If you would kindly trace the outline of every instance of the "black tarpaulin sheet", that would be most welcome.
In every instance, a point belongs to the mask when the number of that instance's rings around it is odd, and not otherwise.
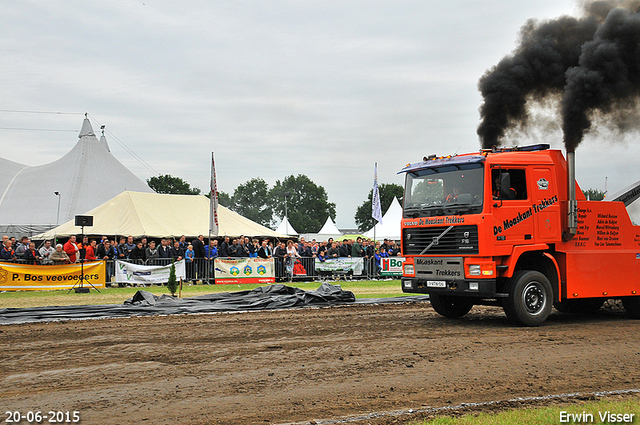
[[[242,291],[210,294],[187,298],[178,298],[167,295],[157,296],[147,291],[140,291],[122,304],[110,305],[91,305],[0,309],[0,324],[9,324],[50,321],[108,318],[159,315],[210,313],[237,311],[254,311],[293,308],[335,306],[339,305],[426,301],[429,296],[411,296],[407,297],[356,299],[352,292],[343,290],[339,285],[324,283],[317,290],[307,291],[297,288],[278,284]]]

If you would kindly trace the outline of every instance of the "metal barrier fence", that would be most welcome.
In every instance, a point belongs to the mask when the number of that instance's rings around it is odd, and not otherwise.
[[[316,268],[316,257],[302,257],[295,260],[300,265],[296,268],[295,263],[292,268],[286,258],[274,258],[276,278],[276,281],[288,281],[308,279],[318,280],[353,279],[362,279],[371,280],[379,277],[380,273],[373,258],[363,258],[363,267],[362,271],[359,275],[353,271],[323,271]]]
[[[355,273],[351,270],[329,271],[317,270],[315,257],[305,257],[297,258],[292,266],[286,258],[280,258],[274,257],[274,265],[275,279],[280,282],[308,280],[363,279],[370,280],[380,277],[380,272],[373,258],[363,258],[363,268],[360,274]],[[215,269],[213,259],[196,258],[191,262],[186,264],[186,281],[192,283],[215,284]],[[147,260],[127,259],[121,260],[129,263],[152,266],[167,266],[174,260],[170,258],[157,258]],[[107,286],[115,283],[115,260],[105,260]],[[34,262],[20,259],[13,260],[0,260],[0,262],[30,264]]]

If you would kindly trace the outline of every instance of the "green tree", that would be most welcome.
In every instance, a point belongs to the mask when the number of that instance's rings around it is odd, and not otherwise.
[[[369,192],[367,200],[357,208],[355,216],[354,215],[355,222],[361,232],[367,231],[375,225],[376,221],[372,216],[372,206],[373,188]],[[403,187],[397,184],[387,184],[383,183],[378,186],[380,196],[382,213],[384,214],[391,204],[393,197],[402,198],[403,194]]]
[[[603,200],[605,196],[605,192],[597,189],[591,189],[591,188],[584,191],[583,192],[585,196],[586,197],[590,200],[595,201],[599,201]]]
[[[270,225],[273,215],[271,207],[268,205],[269,191],[268,184],[262,178],[258,177],[249,180],[243,184],[239,185],[235,190],[231,200],[230,208],[241,215],[254,221],[264,226]]]
[[[228,208],[233,209],[233,203],[231,197],[228,193],[222,191],[218,191],[218,203],[223,206]],[[207,195],[208,197],[211,195]]]
[[[324,187],[317,185],[305,175],[300,174],[296,177],[292,175],[285,178],[282,182],[278,180],[269,192],[269,205],[276,216],[282,218],[285,214],[285,193],[289,222],[299,233],[310,233],[319,231],[328,217],[335,221],[336,211],[336,205],[328,201],[328,196]]]
[[[148,186],[158,193],[165,194],[175,194],[198,195],[201,193],[200,189],[195,187],[191,188],[190,184],[178,177],[175,177],[167,173],[166,175],[156,176],[147,179]]]
[[[172,261],[170,269],[170,272],[167,284],[167,287],[171,294],[171,295],[175,295],[177,291],[178,287],[178,282],[176,276],[175,263],[176,262]]]

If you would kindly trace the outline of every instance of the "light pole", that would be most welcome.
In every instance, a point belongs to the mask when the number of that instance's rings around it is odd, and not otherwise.
[[[57,213],[56,228],[59,224],[59,219],[60,207],[61,193],[57,191],[54,191],[54,193],[58,198],[57,211]]]

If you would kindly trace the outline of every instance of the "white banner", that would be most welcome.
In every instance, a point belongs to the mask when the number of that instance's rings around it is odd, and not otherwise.
[[[364,258],[358,257],[355,258],[351,257],[341,257],[337,258],[332,258],[328,259],[323,262],[317,259],[315,261],[315,270],[321,272],[345,272],[352,271],[354,276],[358,276],[362,275],[364,268]]]
[[[160,284],[168,282],[171,264],[164,266],[149,266],[134,264],[117,260],[116,263],[116,283],[143,284]],[[186,275],[185,270],[185,260],[175,262],[176,275],[176,279],[185,279]]]
[[[386,257],[381,259],[381,267],[380,276],[402,276],[403,270],[404,257]]]

